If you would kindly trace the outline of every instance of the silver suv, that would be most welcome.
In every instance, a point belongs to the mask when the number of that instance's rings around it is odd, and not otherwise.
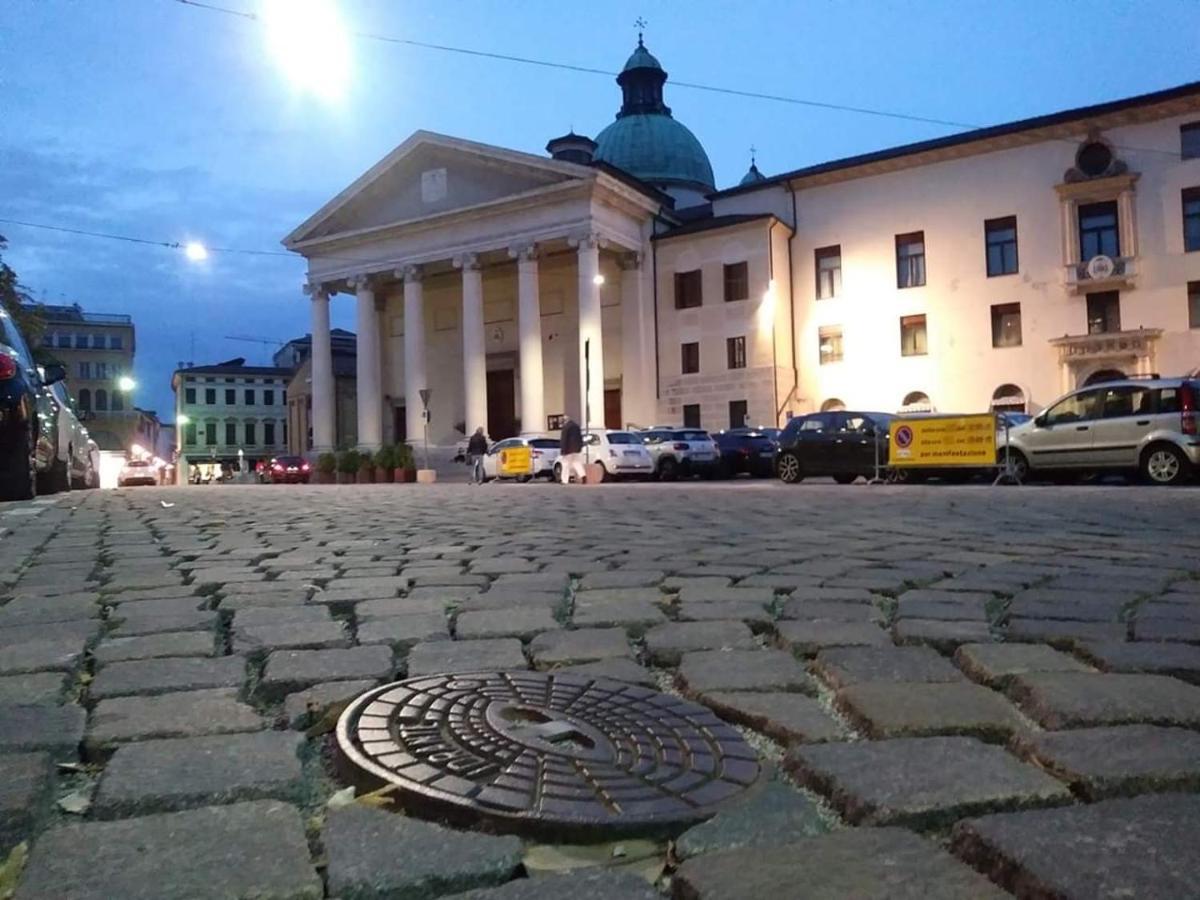
[[[1197,424],[1200,417],[1200,380],[1187,378],[1123,379],[1086,387],[1064,396],[1030,421],[1010,429],[1006,448],[1002,432],[998,440],[1001,463],[1007,451],[1017,476],[1044,471],[1137,471],[1151,484],[1172,485],[1188,481],[1200,467],[1200,437]]]
[[[710,434],[702,429],[680,428],[654,428],[637,433],[653,458],[655,475],[662,480],[669,481],[681,476],[700,475],[712,477],[719,473],[720,451]]]

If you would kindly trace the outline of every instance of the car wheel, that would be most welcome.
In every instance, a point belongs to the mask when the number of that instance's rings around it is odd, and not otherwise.
[[[658,477],[664,481],[674,481],[678,476],[678,466],[675,460],[670,458],[666,458],[660,461],[658,472]]]
[[[840,485],[848,485],[857,480],[857,475],[848,473],[835,475],[832,477],[836,483]]]
[[[556,462],[553,467],[552,471],[553,481],[555,483],[561,483],[562,479],[562,463]]]
[[[600,482],[603,483],[614,481],[614,477],[606,468],[603,463],[597,463],[600,470]]]
[[[1181,451],[1169,444],[1157,444],[1150,447],[1143,453],[1141,468],[1142,475],[1147,482],[1154,485],[1176,485],[1185,482],[1189,475],[1189,463]]]
[[[51,461],[49,469],[43,476],[44,493],[58,493],[70,490],[69,464],[56,458]]]
[[[0,500],[30,500],[37,496],[36,460],[33,453],[33,443],[27,431],[22,439],[18,439],[13,453],[8,462],[0,472]]]
[[[1000,458],[1000,466],[1006,466],[1006,457],[1008,460],[1007,467],[1008,471],[1020,481],[1023,482],[1028,479],[1030,470],[1028,462],[1024,454],[1017,450],[1011,449],[1003,452]]]
[[[784,483],[792,484],[801,482],[804,476],[801,462],[798,456],[791,452],[786,452],[780,455],[777,468],[778,476]]]

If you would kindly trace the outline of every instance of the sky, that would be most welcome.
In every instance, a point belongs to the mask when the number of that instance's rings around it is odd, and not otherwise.
[[[165,0],[1,0],[0,5],[0,217],[172,243],[199,240],[212,247],[278,251],[285,235],[418,128],[541,154],[547,140],[570,129],[595,136],[616,114],[621,94],[612,77],[556,70],[354,37],[275,52],[278,33],[258,22]],[[645,42],[673,79],[983,126],[1124,97],[1200,79],[1200,4],[1192,0],[991,0],[809,0],[773,3],[647,0],[581,4],[532,0],[327,0],[348,30],[617,71],[636,44],[638,17],[645,19]],[[50,232],[0,223],[8,248],[3,255],[36,299],[133,316],[137,332],[135,403],[172,419],[171,373],[180,362],[210,363],[237,356],[265,365],[275,346],[229,338],[242,335],[279,343],[310,330],[302,259],[283,256],[215,253],[198,265],[178,250]],[[737,184],[756,146],[759,168],[768,175],[814,163],[956,132],[952,127],[672,87],[668,80],[665,101],[707,148],[719,188]],[[338,295],[332,305],[333,324],[353,330],[354,298]],[[210,0],[231,9],[261,13],[265,0]],[[327,96],[339,70],[346,74],[343,92]],[[323,73],[315,92],[297,73]]]

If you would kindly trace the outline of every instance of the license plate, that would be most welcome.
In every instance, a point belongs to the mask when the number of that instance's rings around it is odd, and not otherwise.
[[[774,455],[772,451],[762,451],[759,455],[764,458],[769,458]]]
[[[627,450],[622,452],[626,458],[636,458],[640,457],[640,452]]]
[[[698,460],[712,460],[712,454],[706,453],[694,453],[693,457]]]

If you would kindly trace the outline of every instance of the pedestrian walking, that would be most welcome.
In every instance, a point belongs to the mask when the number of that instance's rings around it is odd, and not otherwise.
[[[488,449],[488,442],[481,425],[475,431],[468,442],[467,449],[468,461],[471,467],[471,484],[480,484],[484,483],[484,473],[483,458]]]
[[[576,474],[578,483],[583,484],[586,479],[586,469],[583,456],[583,436],[579,425],[572,419],[568,417],[561,428],[560,437],[560,447],[561,479],[563,484],[569,484],[572,474]]]

